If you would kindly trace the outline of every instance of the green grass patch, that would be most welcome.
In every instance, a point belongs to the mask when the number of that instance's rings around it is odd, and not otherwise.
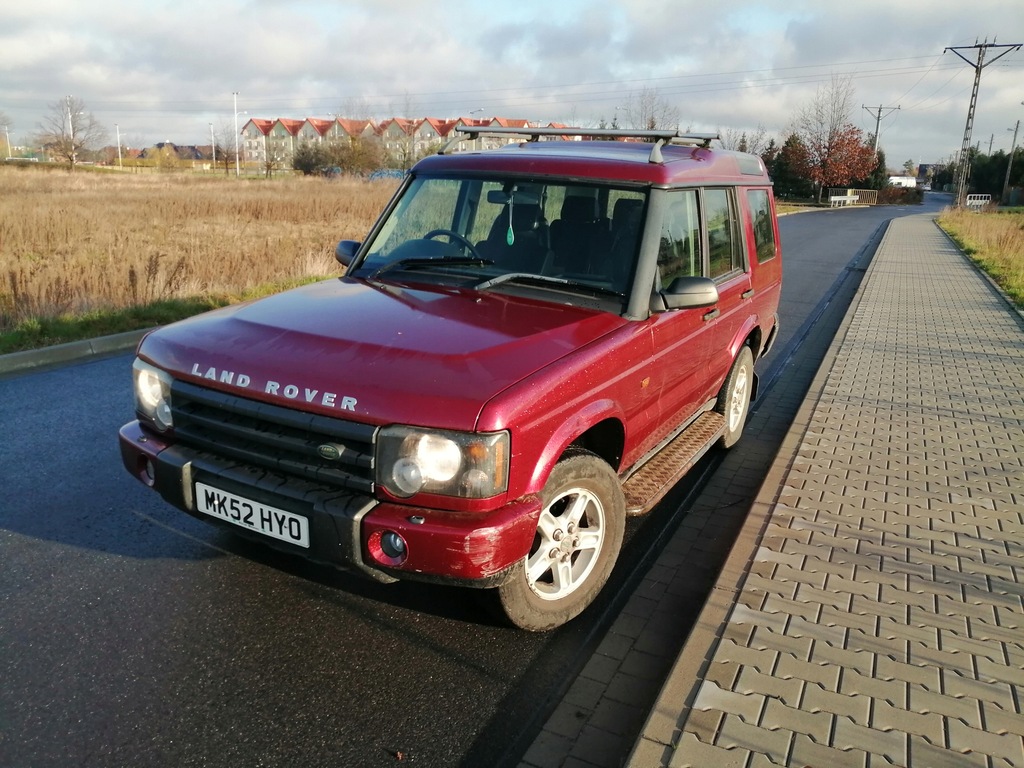
[[[973,262],[999,285],[1017,307],[1024,309],[1024,209],[1011,209],[981,213],[952,209],[944,212],[938,219],[938,224]]]
[[[778,214],[786,214],[797,213],[808,210],[816,206],[808,204],[783,203],[776,200],[776,209]]]
[[[324,279],[323,277],[292,280],[281,284],[259,286],[239,294],[221,294],[159,301],[151,304],[107,311],[96,311],[81,315],[33,318],[21,322],[11,331],[0,333],[0,354],[11,353],[164,325],[225,306],[278,293],[284,290]]]

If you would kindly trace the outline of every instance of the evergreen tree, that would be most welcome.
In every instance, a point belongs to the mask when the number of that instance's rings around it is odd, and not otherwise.
[[[866,176],[862,178],[851,182],[851,186],[861,189],[869,189],[880,190],[885,188],[889,183],[889,177],[886,165],[887,165],[886,157],[884,151],[879,149],[876,154],[877,161],[873,170]]]
[[[813,184],[804,171],[807,163],[807,151],[799,137],[795,134],[791,134],[775,157],[769,170],[774,182],[777,195],[781,198],[808,198],[813,196]]]
[[[305,175],[311,175],[320,172],[327,164],[327,153],[321,144],[304,142],[295,150],[292,160],[292,168],[301,172]]]

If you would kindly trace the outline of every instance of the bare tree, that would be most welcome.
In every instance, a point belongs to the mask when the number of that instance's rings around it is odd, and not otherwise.
[[[68,161],[73,172],[81,152],[103,145],[108,133],[91,112],[87,112],[84,101],[72,96],[68,96],[51,104],[49,115],[44,117],[37,140],[42,145],[50,152]]]
[[[723,149],[731,151],[741,151],[741,147],[745,145],[746,141],[746,134],[738,129],[730,128],[719,128],[718,131],[720,138],[719,140]]]
[[[753,131],[746,136],[746,148],[743,150],[752,154],[760,155],[767,149],[770,142],[767,130],[763,124],[759,123]]]
[[[852,180],[866,177],[878,162],[870,148],[864,144],[860,130],[853,125],[854,93],[851,77],[833,76],[829,84],[818,88],[815,97],[798,112],[796,118],[796,132],[807,152],[806,165],[808,174],[818,187],[819,201],[824,187],[843,185]]]
[[[369,104],[365,98],[350,97],[343,101],[338,110],[338,116],[349,119],[360,120],[370,120],[373,116],[373,111]]]
[[[627,127],[639,130],[675,129],[679,127],[680,117],[678,109],[660,98],[656,89],[645,88],[636,94],[631,93],[624,108]]]
[[[837,131],[847,124],[851,123],[854,106],[854,92],[851,76],[833,76],[829,83],[818,88],[814,98],[800,109],[796,118],[797,127],[803,138],[811,137],[827,139],[828,135]]]
[[[222,122],[215,135],[215,150],[218,163],[224,166],[225,171],[225,175],[229,175],[230,171],[234,169],[236,164],[236,148],[239,144],[236,140],[233,127],[226,122]]]
[[[768,145],[767,129],[760,122],[754,131],[750,132],[729,128],[719,128],[720,141],[724,149],[737,151],[760,155],[767,149]]]

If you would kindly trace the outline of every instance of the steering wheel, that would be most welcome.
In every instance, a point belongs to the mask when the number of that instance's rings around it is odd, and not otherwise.
[[[474,258],[479,259],[483,259],[476,248],[469,239],[462,235],[449,229],[435,229],[423,235],[423,239],[432,239],[439,236],[448,236],[451,240],[456,241],[463,246],[468,253]]]

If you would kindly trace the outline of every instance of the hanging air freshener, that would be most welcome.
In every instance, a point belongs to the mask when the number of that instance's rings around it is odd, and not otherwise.
[[[514,206],[514,197],[510,196],[509,205],[509,222],[506,237],[507,246],[512,246],[515,241],[515,236],[513,228],[513,221],[512,221]]]

